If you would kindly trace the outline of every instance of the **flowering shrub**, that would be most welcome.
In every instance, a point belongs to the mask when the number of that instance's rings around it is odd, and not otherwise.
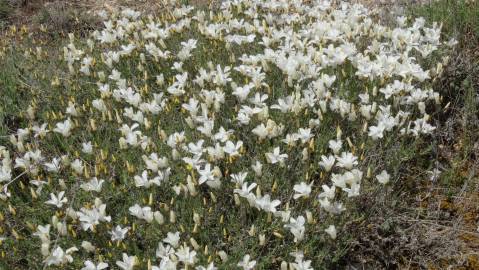
[[[158,17],[146,16],[129,9],[114,13],[102,13],[105,27],[84,38],[71,36],[62,53],[63,71],[36,76],[49,83],[36,93],[24,115],[27,120],[10,137],[10,143],[0,147],[3,220],[9,218],[24,223],[22,237],[16,228],[3,232],[2,240],[13,245],[15,241],[33,241],[38,251],[29,263],[64,269],[218,269],[312,269],[333,258],[343,232],[341,228],[364,189],[380,189],[399,178],[392,164],[372,162],[369,157],[378,149],[396,141],[411,143],[435,132],[428,113],[440,105],[440,96],[430,86],[447,62],[445,54],[454,42],[440,40],[440,25],[427,27],[424,20],[399,17],[395,28],[379,25],[364,6],[346,4],[334,5],[327,1],[285,1],[236,0],[223,2],[219,10],[207,12],[188,6],[177,7]],[[45,61],[45,52],[40,48],[24,53],[34,61]],[[18,197],[28,211],[19,217]]]

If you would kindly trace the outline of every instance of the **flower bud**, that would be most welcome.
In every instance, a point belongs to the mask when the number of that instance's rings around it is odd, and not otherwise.
[[[176,223],[176,215],[174,211],[172,210],[170,210],[170,214],[169,217],[170,223]]]
[[[266,241],[265,236],[264,234],[260,234],[259,237],[259,244],[260,246],[264,246]]]

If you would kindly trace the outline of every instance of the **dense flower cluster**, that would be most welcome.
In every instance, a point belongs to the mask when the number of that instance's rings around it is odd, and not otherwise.
[[[430,86],[433,79],[441,73],[446,57],[426,67],[422,62],[455,43],[441,41],[439,24],[427,27],[424,20],[399,17],[394,28],[379,25],[362,5],[333,4],[328,1],[276,0],[236,0],[223,2],[219,11],[206,12],[189,6],[176,7],[158,18],[127,9],[111,14],[104,12],[104,28],[94,32],[85,41],[70,35],[70,43],[62,49],[67,73],[63,79],[52,78],[52,87],[63,89],[65,97],[56,97],[62,105],[59,109],[42,109],[38,103],[29,107],[30,125],[11,134],[11,145],[0,147],[0,167],[1,199],[8,202],[15,193],[11,188],[17,179],[27,177],[33,199],[41,199],[52,218],[36,225],[32,236],[40,239],[39,245],[45,266],[65,266],[80,261],[84,270],[105,269],[215,269],[223,264],[230,268],[251,269],[265,264],[257,251],[236,255],[228,243],[234,233],[243,237],[257,237],[259,245],[272,250],[278,245],[294,246],[296,251],[271,264],[282,269],[312,270],[311,251],[305,252],[302,243],[315,236],[333,243],[341,234],[337,217],[346,211],[350,199],[360,195],[364,182],[381,186],[397,178],[386,165],[374,168],[364,161],[370,148],[392,138],[415,138],[433,133],[435,127],[429,122],[431,105],[440,104],[440,96]],[[221,227],[226,221],[249,226],[232,228]],[[156,249],[149,253],[153,240]],[[60,145],[52,151],[51,144]]]

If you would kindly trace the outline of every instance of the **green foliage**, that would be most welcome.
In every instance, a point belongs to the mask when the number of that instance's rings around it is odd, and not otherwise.
[[[25,102],[25,93],[20,86],[19,77],[19,72],[16,65],[17,61],[22,61],[17,57],[19,56],[16,52],[15,54],[11,54],[7,57],[2,57],[2,68],[0,68],[0,86],[2,98],[0,100],[0,142],[5,142],[7,141],[5,137],[18,126],[18,118],[21,113],[20,109]]]

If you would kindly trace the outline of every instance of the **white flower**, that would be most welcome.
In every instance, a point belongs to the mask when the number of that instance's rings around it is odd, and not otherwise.
[[[250,261],[251,258],[249,254],[248,254],[243,257],[243,260],[238,263],[237,266],[243,268],[243,270],[250,270],[254,269],[254,268],[256,264],[256,260]]]
[[[305,231],[305,225],[304,227],[305,222],[305,218],[302,216],[298,216],[296,219],[292,217],[290,219],[289,223],[285,225],[284,226],[284,227],[289,229],[290,231],[294,236],[294,241],[295,243],[303,240]]]
[[[168,159],[167,157],[163,157],[159,158],[157,153],[151,153],[149,157],[148,157],[145,155],[142,156],[143,161],[144,161],[147,168],[148,169],[156,173],[160,168],[164,168],[168,167]]]
[[[298,135],[296,134],[287,134],[285,138],[281,141],[283,142],[290,147],[292,147],[296,145],[296,141],[298,140]]]
[[[259,125],[252,130],[252,133],[258,136],[260,140],[265,139],[269,134],[269,132],[265,125],[263,123]]]
[[[79,250],[75,247],[70,248],[65,251],[60,247],[57,247],[44,261],[48,266],[53,265],[59,265],[69,263],[73,261],[73,257],[70,255],[74,252]]]
[[[95,177],[92,177],[89,182],[82,183],[79,187],[86,191],[90,191],[101,192],[102,185],[104,182],[103,178],[102,180],[101,178],[100,180]]]
[[[52,225],[48,224],[44,226],[41,225],[37,226],[37,231],[32,235],[39,237],[42,243],[46,243],[50,242],[50,230],[51,226]]]
[[[178,247],[180,238],[180,233],[178,232],[173,233],[168,231],[167,236],[164,240],[163,238],[163,242],[169,244],[173,247],[175,248]]]
[[[254,199],[255,197],[255,195],[250,192],[258,185],[255,183],[250,184],[252,185],[248,185],[248,182],[244,182],[246,183],[242,183],[242,188],[240,189],[234,189],[234,193],[236,193],[240,196],[249,199]]]
[[[337,157],[338,162],[338,166],[349,170],[353,168],[353,166],[357,165],[358,164],[357,157],[355,157],[352,153],[348,152],[342,152],[340,157]]]
[[[387,184],[390,180],[390,176],[387,172],[386,170],[383,170],[380,174],[376,176],[376,180],[377,179],[379,183],[383,184]]]
[[[265,154],[267,159],[269,163],[273,164],[278,163],[278,162],[283,163],[286,158],[288,158],[288,155],[286,154],[282,154],[280,153],[280,149],[281,148],[277,147],[275,148],[274,148],[272,153],[269,152]]]
[[[123,253],[122,256],[122,261],[116,261],[116,265],[122,269],[123,270],[133,270],[133,269],[137,263],[137,259],[136,256],[129,256],[125,253]]]
[[[194,269],[197,270],[216,270],[219,268],[215,267],[215,266],[213,262],[211,263],[207,266],[206,267],[202,266],[198,266]]]
[[[258,177],[262,175],[262,168],[263,166],[261,162],[257,161],[256,160],[255,164],[252,165],[252,168],[255,173],[256,177],[257,175]]]
[[[100,270],[108,268],[108,264],[103,262],[101,262],[96,265],[91,261],[89,260],[85,261],[84,264],[85,266],[80,270]]]
[[[46,136],[46,134],[50,131],[47,128],[47,123],[43,123],[41,126],[35,125],[32,128],[32,129],[35,133],[34,137],[36,138],[38,137],[42,138]]]
[[[350,185],[350,188],[342,188],[342,190],[348,193],[348,198],[351,197],[355,197],[360,195],[360,184],[356,182],[355,182]]]
[[[150,223],[152,222],[154,218],[154,214],[151,209],[151,207],[141,207],[140,205],[136,204],[135,205],[129,208],[129,210],[130,214],[140,219],[142,219]]]
[[[440,169],[436,168],[435,168],[432,170],[426,172],[430,175],[429,180],[432,181],[436,181],[440,176],[442,172]]]
[[[293,98],[292,96],[288,96],[284,99],[280,98],[278,100],[278,104],[272,105],[271,108],[280,110],[282,113],[286,113],[292,108],[293,104]]]
[[[72,116],[78,116],[79,114],[79,113],[76,108],[74,103],[70,102],[69,103],[69,104],[66,110],[66,113]]]
[[[243,142],[241,141],[239,141],[235,144],[232,142],[228,140],[225,145],[224,147],[224,151],[232,157],[237,156],[239,155],[239,151],[241,148],[243,144]]]
[[[10,168],[6,166],[0,166],[0,183],[2,182],[6,182],[11,180],[12,175],[11,174],[11,168]]]
[[[278,200],[273,200],[272,202],[269,194],[264,195],[264,196],[256,198],[255,203],[257,207],[258,208],[263,210],[267,212],[275,213],[277,211],[276,208],[278,206],[282,203]]]
[[[188,143],[188,145],[186,149],[188,152],[195,156],[201,156],[205,150],[203,146],[204,142],[204,140],[198,140],[196,144],[194,143]]]
[[[69,137],[71,135],[72,123],[70,119],[69,118],[64,121],[65,122],[60,122],[56,124],[56,127],[52,130],[54,131],[61,134],[65,137]]]
[[[111,235],[111,241],[120,241],[124,239],[129,229],[129,227],[121,228],[121,226],[117,225],[113,230],[109,232]]]
[[[379,123],[378,126],[371,126],[369,127],[369,131],[368,136],[370,136],[373,140],[377,140],[381,138],[383,138],[383,133],[385,129],[385,127],[383,124]]]
[[[155,254],[157,258],[168,258],[175,253],[174,247],[173,249],[170,245],[168,245],[164,246],[162,243],[159,243]]]
[[[82,241],[81,246],[85,251],[90,252],[94,252],[96,248],[91,242],[86,241]]]
[[[334,214],[338,214],[346,210],[343,206],[342,203],[334,202],[336,203],[331,203],[328,198],[323,198],[318,200],[322,208],[329,213]]]
[[[298,138],[300,139],[303,144],[307,142],[312,138],[315,136],[312,134],[311,133],[311,129],[309,128],[305,128],[307,129],[300,128],[297,134]]]
[[[218,131],[213,137],[214,140],[219,141],[224,143],[229,140],[229,137],[233,134],[233,130],[225,130],[225,128],[224,127],[220,127]]]
[[[342,141],[340,140],[331,140],[327,143],[329,143],[329,148],[332,150],[334,154],[338,154],[342,147]]]
[[[83,172],[84,167],[83,162],[79,159],[75,159],[70,165],[73,170],[78,174],[82,174]]]
[[[197,259],[196,258],[196,251],[190,251],[190,247],[186,246],[179,247],[175,254],[178,258],[178,260],[182,262],[186,265],[194,265]]]
[[[93,151],[93,149],[91,141],[84,143],[82,143],[82,152],[86,154],[91,154]]]
[[[102,222],[110,222],[112,217],[106,215],[106,204],[103,204],[99,198],[95,198],[94,204],[92,208],[86,208],[84,207],[79,210],[81,211],[76,212],[79,218],[82,227],[84,231],[90,230],[93,231],[95,226]]]
[[[238,98],[240,102],[242,102],[246,100],[251,90],[254,86],[254,85],[250,83],[251,84],[246,85],[242,87],[236,87],[232,94]]]
[[[47,171],[52,172],[58,172],[60,170],[61,166],[61,159],[57,158],[53,158],[51,163],[45,163],[44,166],[46,167]]]
[[[320,160],[319,165],[323,167],[327,173],[328,172],[331,171],[332,167],[333,167],[336,160],[336,159],[333,155],[327,156],[322,155],[321,158],[321,162]]]
[[[50,193],[50,200],[49,200],[44,203],[56,206],[58,208],[62,208],[63,204],[67,203],[68,201],[69,200],[65,197],[64,196],[65,192],[63,190],[56,195],[54,193]]]
[[[151,179],[148,179],[148,174],[146,170],[144,170],[141,176],[134,176],[135,186],[138,187],[143,187],[148,188],[152,186],[153,184],[159,186],[161,185],[161,181],[162,179],[158,176],[155,177]]]
[[[243,183],[246,178],[248,174],[247,172],[241,172],[237,174],[231,174],[232,182],[237,183],[239,185],[243,185]]]
[[[333,240],[336,239],[337,235],[337,233],[336,229],[334,225],[330,225],[326,230],[325,228],[325,231]]]
[[[323,192],[318,195],[318,198],[323,198],[334,199],[335,195],[336,186],[333,185],[330,189],[330,187],[326,185],[322,185]]]
[[[209,163],[205,165],[203,169],[201,169],[198,165],[197,169],[198,173],[199,173],[200,177],[198,180],[198,184],[200,184],[200,185],[208,181],[214,181],[215,179],[214,171],[212,169],[211,171],[211,166]]]
[[[309,196],[311,192],[311,187],[313,183],[307,184],[304,182],[302,182],[299,184],[294,185],[293,190],[297,193],[292,197],[295,199],[297,199],[301,197],[309,197]]]
[[[291,253],[289,254],[295,257],[295,262],[293,263],[291,263],[292,270],[314,270],[311,266],[311,260],[304,260],[304,254],[302,251],[298,251],[298,252]]]
[[[104,99],[96,99],[92,101],[92,106],[101,112],[107,112],[108,109],[107,108],[103,100]]]

